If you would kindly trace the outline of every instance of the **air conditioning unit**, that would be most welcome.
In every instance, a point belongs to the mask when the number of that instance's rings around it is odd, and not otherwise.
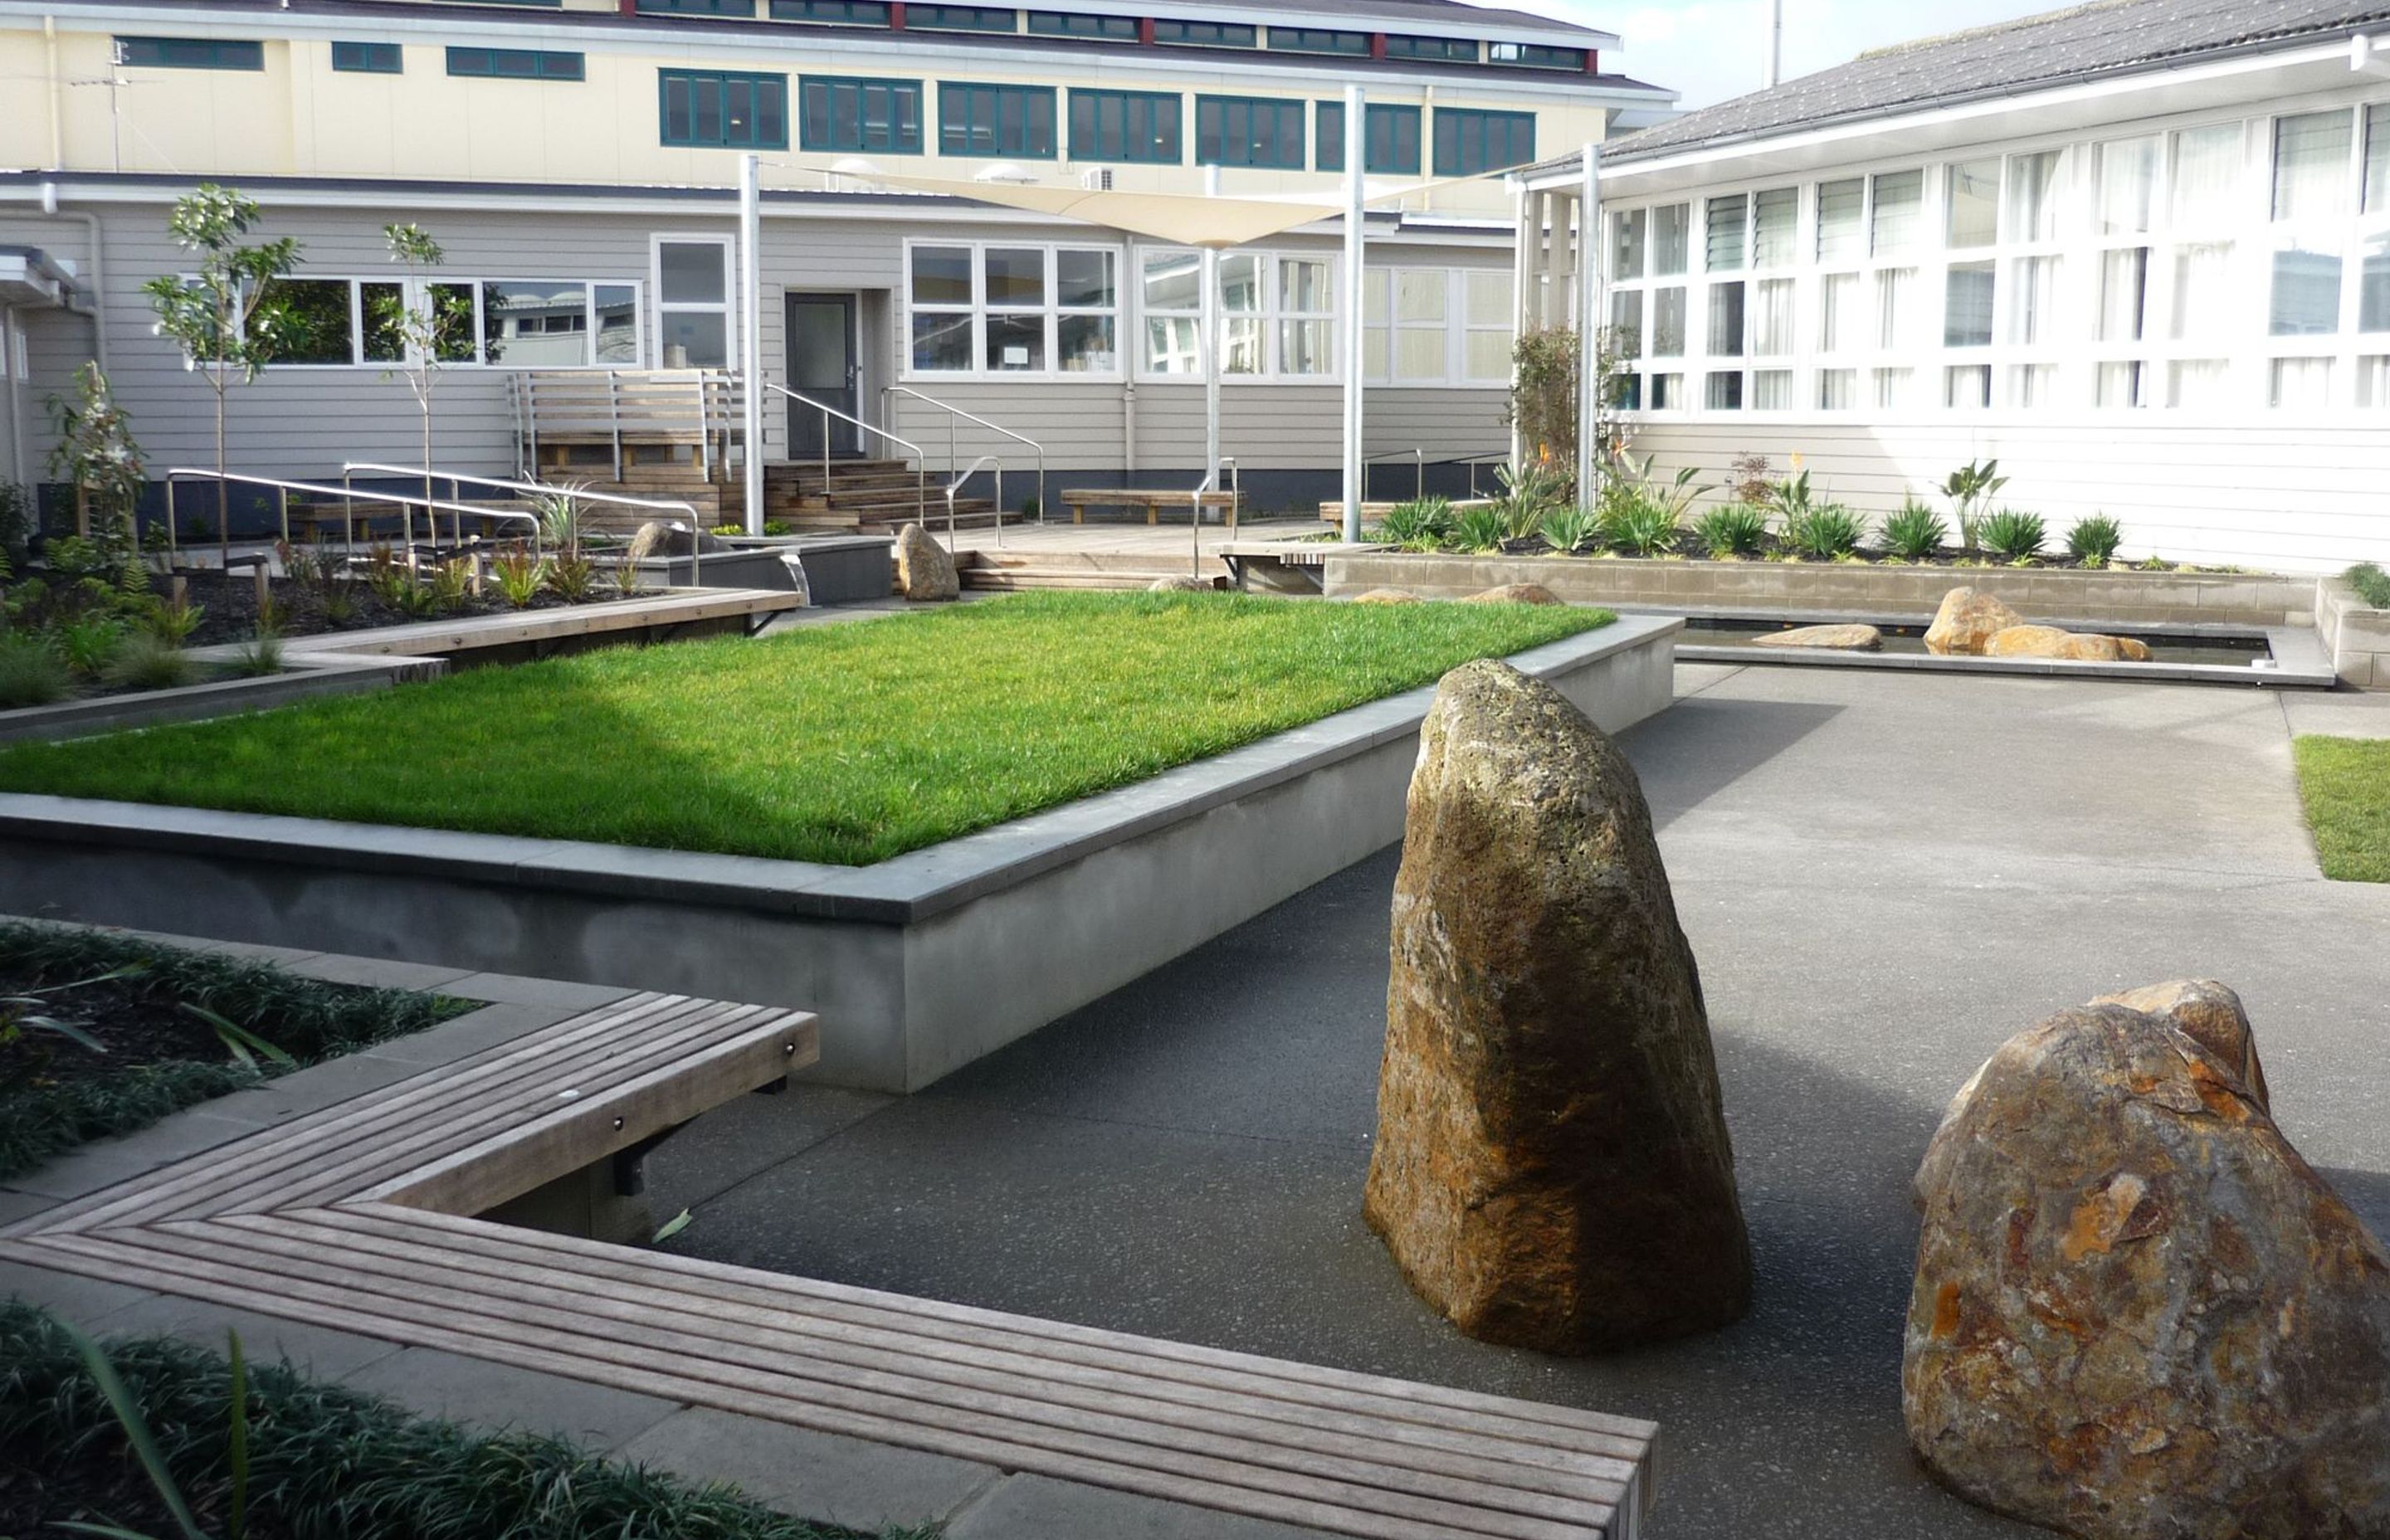
[[[1111,191],[1113,187],[1113,169],[1107,167],[1086,170],[1080,175],[1080,185],[1083,189],[1096,191]]]

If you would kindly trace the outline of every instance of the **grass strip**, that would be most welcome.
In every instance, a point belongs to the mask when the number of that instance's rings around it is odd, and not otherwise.
[[[645,648],[616,648],[213,721],[0,751],[0,789],[853,865],[867,864],[1124,784],[1433,680],[1471,658],[1509,655],[1612,622],[1608,611],[1559,607],[1444,604],[1356,606],[1216,595],[1034,594],[869,622]]]
[[[477,1007],[476,1003],[402,990],[364,989],[307,979],[259,962],[175,948],[108,932],[0,922],[0,974],[23,984],[52,984],[87,978],[132,962],[147,969],[130,986],[163,1002],[194,1004],[217,1012],[286,1051],[300,1068],[426,1028]],[[220,1061],[170,1060],[126,1066],[95,1077],[0,1087],[0,1178],[20,1174],[90,1140],[134,1132],[182,1109],[251,1085],[284,1071],[263,1059],[254,1070],[227,1059]],[[71,995],[60,998],[58,1007],[71,1016]]]
[[[2315,840],[2321,867],[2328,879],[2390,883],[2390,740],[2307,736],[2295,739],[2294,751],[2303,804]]]
[[[247,1431],[250,1533],[298,1540],[850,1540],[855,1532],[809,1522],[760,1507],[724,1484],[699,1485],[587,1454],[562,1440],[516,1433],[479,1436],[350,1390],[308,1381],[287,1363],[249,1365]],[[135,1522],[163,1511],[130,1458],[125,1433],[68,1336],[48,1315],[24,1303],[0,1303],[0,1458],[68,1493],[74,1509],[42,1516]],[[223,1533],[229,1488],[231,1367],[218,1353],[172,1339],[120,1339],[105,1344],[114,1367],[148,1423],[173,1480],[209,1533]],[[883,1540],[907,1540],[915,1532],[888,1531]]]

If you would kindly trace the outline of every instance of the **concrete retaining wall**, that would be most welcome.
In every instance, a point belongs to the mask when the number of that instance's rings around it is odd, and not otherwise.
[[[870,866],[851,867],[21,795],[0,796],[0,910],[811,1008],[823,1018],[823,1056],[813,1078],[882,1090],[912,1091],[1096,998],[1396,840],[1430,687],[1371,703],[1157,777]],[[1676,619],[1632,617],[1511,660],[1561,689],[1604,728],[1614,732],[1666,708],[1672,698]]]
[[[2342,579],[2329,578],[2318,582],[2313,620],[2319,640],[2342,683],[2361,688],[2390,689],[2390,610],[2371,609]]]
[[[1368,554],[1328,558],[1324,590],[1330,597],[1396,586],[1431,597],[1457,597],[1505,584],[1537,582],[1569,602],[1698,612],[1844,612],[1857,615],[1931,617],[1948,589],[1964,584],[1996,595],[2034,621],[2062,625],[2110,623],[2222,623],[2255,627],[2313,624],[2316,616],[2316,579],[2278,575],[1942,567],[1848,563],[1730,562],[1590,558],[1524,558]]]

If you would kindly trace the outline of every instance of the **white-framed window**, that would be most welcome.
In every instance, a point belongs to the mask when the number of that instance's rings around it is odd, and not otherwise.
[[[658,236],[653,240],[653,277],[656,299],[657,365],[664,368],[728,368],[735,359],[734,286],[731,264],[732,244],[727,237]]]
[[[1402,266],[1366,269],[1362,310],[1365,379],[1375,385],[1508,385],[1515,327],[1514,276],[1509,269],[1458,269]]]
[[[1670,409],[1682,404],[1691,258],[1692,206],[1681,201],[1613,212],[1605,245],[1611,298],[1609,320],[1619,366],[1615,383],[1619,404],[1629,409]]]
[[[415,361],[402,322],[408,312],[435,318],[437,358],[444,366],[551,369],[638,367],[643,360],[639,283],[574,278],[443,277],[435,282],[304,273],[275,280],[272,293],[289,306],[294,320],[293,343],[269,368],[402,367]]]
[[[1323,380],[1335,378],[1336,263],[1330,254],[1241,250],[1222,253],[1218,259],[1221,319],[1222,375],[1229,379]],[[1140,245],[1136,251],[1142,349],[1137,370],[1144,377],[1201,379],[1201,252],[1190,249]]]
[[[952,241],[923,239],[906,243],[905,374],[992,378],[1093,376],[1120,377],[1122,254],[1118,248],[1002,241]]]

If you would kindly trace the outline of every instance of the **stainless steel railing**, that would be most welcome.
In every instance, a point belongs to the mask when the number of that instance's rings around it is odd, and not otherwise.
[[[1046,522],[1047,486],[1046,453],[1041,443],[1022,434],[908,387],[892,386],[883,388],[883,417],[887,397],[901,394],[949,414],[949,446],[948,469],[950,476],[957,460],[957,422],[968,421],[1033,449],[1036,456],[1038,523]],[[997,544],[1001,545],[1002,504],[998,496]]]
[[[983,468],[993,467],[995,473],[996,545],[1001,546],[1002,526],[1002,488],[1003,466],[1000,456],[982,455],[944,487],[947,517],[947,548],[950,556],[954,553],[956,543],[956,499],[960,488]]]
[[[1205,494],[1216,492],[1220,472],[1225,471],[1228,477],[1231,498],[1227,521],[1233,531],[1241,503],[1240,482],[1235,457],[1223,456],[1220,459],[1218,469],[1207,471],[1190,491],[1192,539],[1191,576],[1203,577],[1201,540]]]
[[[639,498],[561,485],[485,477],[434,468],[395,466],[370,462],[347,462],[342,468],[344,486],[356,472],[419,478],[429,483],[444,480],[451,484],[452,497],[457,494],[459,482],[541,496],[568,496],[581,501],[661,512],[678,511],[686,515],[691,535],[691,586],[701,586],[701,538],[705,533],[695,505],[685,500]],[[538,553],[540,521],[536,516],[524,514],[533,522],[533,552]],[[510,514],[512,510],[483,510],[496,517]]]
[[[361,492],[352,488],[191,468],[173,468],[165,472],[166,514],[171,529],[178,517],[176,487],[185,481],[207,481],[219,485],[219,497],[225,498],[225,527],[229,530],[228,490],[235,485],[266,488],[276,492],[281,538],[287,545],[289,537],[289,494],[293,493],[343,502],[346,528],[353,530],[353,512],[345,506],[353,501],[401,507],[410,563],[414,555],[411,508],[425,508],[428,528],[436,542],[436,524],[432,516],[441,511],[481,518],[525,520],[537,529],[538,520],[530,514],[405,494]]]
[[[823,422],[821,460],[826,505],[829,494],[832,457],[829,445],[829,422],[834,417],[911,452],[917,477],[916,513],[926,509],[926,493],[925,451],[912,442],[777,383],[765,381],[766,388],[822,414]],[[948,468],[950,475],[953,468],[951,460]]]

